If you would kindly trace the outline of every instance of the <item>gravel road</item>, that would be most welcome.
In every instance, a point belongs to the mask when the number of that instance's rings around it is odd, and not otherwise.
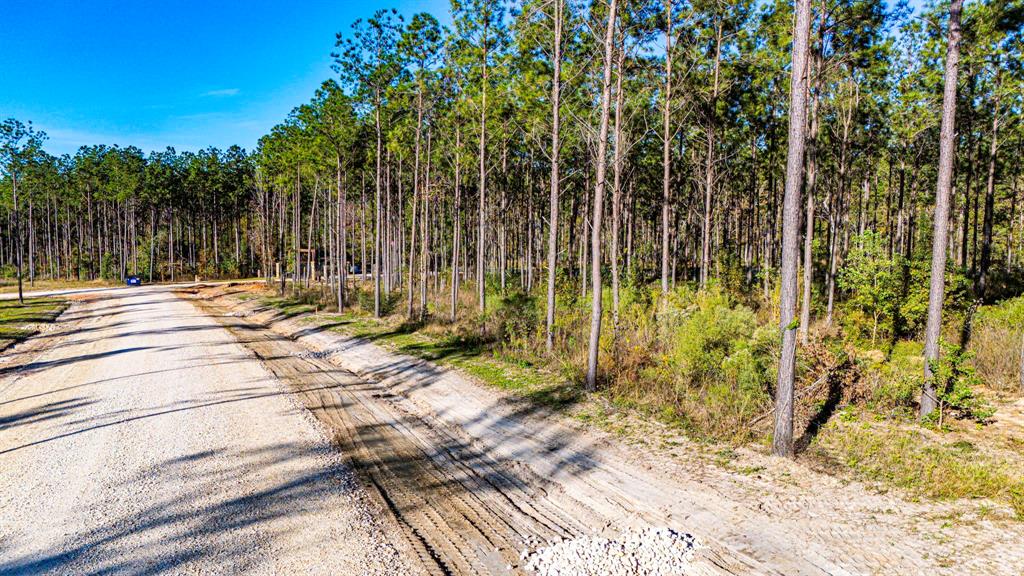
[[[0,357],[0,574],[167,574],[194,573],[301,574],[410,574],[402,558],[407,553],[356,482],[341,455],[333,449],[316,422],[264,367],[220,325],[162,287],[83,294],[55,328]]]

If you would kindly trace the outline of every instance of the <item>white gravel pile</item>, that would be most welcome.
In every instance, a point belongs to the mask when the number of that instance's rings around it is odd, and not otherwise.
[[[303,350],[299,351],[291,352],[291,356],[306,359],[325,359],[330,357],[334,352],[334,350]]]
[[[527,568],[541,576],[672,576],[686,574],[693,560],[694,552],[702,546],[694,536],[663,527],[625,532],[615,539],[587,536],[566,540],[548,547],[538,549],[528,556]]]

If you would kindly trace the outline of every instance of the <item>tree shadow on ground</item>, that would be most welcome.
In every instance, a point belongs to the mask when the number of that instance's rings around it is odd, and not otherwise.
[[[269,563],[272,567],[277,556],[294,552],[287,547],[297,543],[287,532],[306,524],[293,522],[277,523],[278,519],[323,513],[329,516],[347,513],[337,511],[351,495],[355,485],[350,472],[341,459],[331,456],[323,444],[282,443],[246,450],[208,449],[157,462],[112,489],[128,498],[142,485],[157,486],[148,493],[159,498],[153,502],[135,501],[132,506],[114,508],[111,515],[90,526],[67,526],[65,538],[51,542],[16,542],[7,538],[0,547],[0,574],[36,574],[52,571],[92,576],[119,574],[138,576],[179,573],[213,569],[226,573],[243,573]],[[301,542],[311,550],[336,546],[329,529],[317,530],[315,526],[303,531],[317,540]],[[255,489],[235,491],[241,476]],[[351,570],[358,570],[360,558],[352,558]],[[88,506],[94,503],[80,502],[77,506]]]
[[[827,378],[828,389],[825,399],[812,415],[804,432],[795,442],[795,449],[798,453],[806,451],[814,439],[820,432],[822,428],[836,412],[842,401],[843,394],[842,383],[834,374],[830,374]]]

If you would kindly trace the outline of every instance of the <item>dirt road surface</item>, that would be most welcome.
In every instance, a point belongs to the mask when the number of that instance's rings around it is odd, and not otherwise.
[[[914,503],[811,475],[802,479],[798,465],[766,461],[783,472],[764,478],[671,460],[566,423],[446,371],[280,313],[254,302],[233,300],[225,287],[210,291],[149,287],[81,293],[57,324],[0,356],[0,574],[453,574],[524,574],[530,552],[555,543],[582,543],[588,538],[659,526],[692,533],[702,542],[685,575],[1019,574],[1024,562],[1020,526],[979,521],[945,531],[945,507]]]
[[[0,358],[0,574],[178,574],[182,573],[319,574],[409,574],[401,557],[408,552],[386,534],[390,529],[355,482],[345,462],[316,424],[274,377],[224,329],[163,286],[129,291],[95,291],[74,304],[54,328]]]

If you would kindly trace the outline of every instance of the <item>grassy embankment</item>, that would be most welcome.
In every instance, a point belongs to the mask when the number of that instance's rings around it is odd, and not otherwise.
[[[63,300],[54,298],[27,299],[24,305],[19,304],[17,300],[0,300],[0,350],[3,350],[15,343],[31,336],[38,331],[37,325],[54,321],[67,306],[67,302]]]
[[[95,289],[119,286],[123,285],[120,281],[98,280],[38,280],[31,284],[26,280],[23,283],[23,292],[30,292],[60,290]],[[17,293],[18,287],[16,280],[8,278],[0,279],[0,293]]]
[[[602,344],[604,383],[598,395],[583,395],[579,382],[585,344],[571,336],[588,321],[585,303],[570,298],[560,301],[559,327],[563,334],[550,355],[543,350],[543,324],[535,297],[493,295],[487,315],[469,314],[454,324],[438,318],[448,306],[438,301],[431,308],[442,312],[424,322],[408,322],[396,311],[405,305],[397,294],[384,303],[389,314],[378,320],[364,310],[372,306],[365,293],[356,293],[356,307],[342,314],[322,312],[330,307],[314,292],[289,297],[251,296],[290,315],[316,312],[308,321],[333,325],[332,330],[367,339],[394,350],[458,369],[486,384],[509,391],[613,432],[657,442],[646,423],[657,421],[659,427],[686,435],[715,456],[712,460],[741,472],[747,469],[733,447],[744,445],[762,451],[770,439],[772,381],[775,369],[774,310],[769,302],[744,302],[716,289],[702,293],[683,288],[674,292],[661,313],[655,314],[649,292],[625,290],[617,330],[609,326]],[[1006,338],[1020,338],[1016,315],[1023,298],[980,309],[976,317],[972,347],[948,369],[952,383],[942,420],[919,425],[915,413],[923,361],[920,344],[911,339],[880,340],[877,334],[854,336],[855,327],[820,328],[799,355],[798,410],[801,459],[818,470],[871,483],[880,489],[898,489],[910,498],[950,499],[986,499],[1010,506],[1018,518],[1024,518],[1024,431],[991,425],[992,419],[1022,411],[1012,375],[1017,364],[1004,357],[1017,349],[1005,346]],[[468,287],[463,310],[473,310],[472,290]],[[997,380],[996,366],[1005,367]]]

